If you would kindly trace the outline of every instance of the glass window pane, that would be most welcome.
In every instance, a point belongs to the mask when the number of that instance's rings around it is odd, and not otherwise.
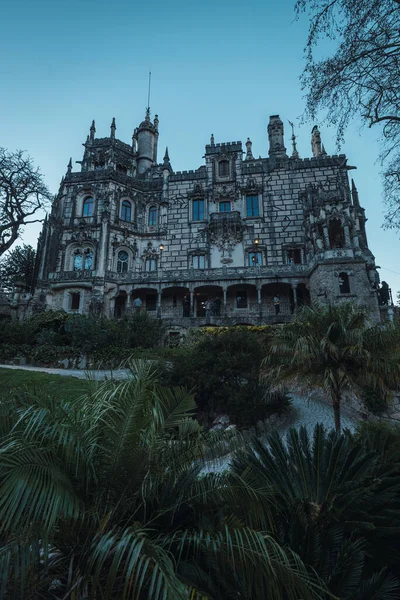
[[[93,265],[93,253],[91,250],[85,252],[85,259],[84,268],[87,269],[92,269]]]
[[[131,206],[130,202],[126,201],[125,200],[122,204],[121,211],[121,219],[125,221],[130,222],[131,220]]]
[[[83,204],[83,216],[85,217],[89,217],[93,215],[94,203],[94,199],[91,197],[87,197],[89,198],[86,198]]]
[[[82,270],[83,260],[81,253],[77,253],[76,255],[75,253],[73,264],[73,270],[76,271]]]
[[[230,212],[231,210],[231,205],[230,201],[221,201],[219,205],[219,210],[221,213],[224,212]]]
[[[155,207],[151,207],[149,211],[149,226],[155,226],[157,223],[157,208]]]
[[[246,197],[246,216],[249,217],[259,217],[258,196],[256,195],[249,195],[247,196]]]
[[[192,217],[194,221],[199,221],[204,220],[204,201],[203,199],[193,200],[193,213]]]

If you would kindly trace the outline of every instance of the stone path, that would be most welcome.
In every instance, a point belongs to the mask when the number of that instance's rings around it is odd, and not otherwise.
[[[284,435],[290,427],[294,426],[299,427],[304,425],[310,433],[317,423],[322,423],[329,428],[333,428],[333,411],[329,404],[319,400],[313,399],[307,400],[306,398],[296,395],[292,395],[293,416],[290,422],[278,429]],[[86,371],[77,369],[62,369],[27,366],[20,366],[0,364],[0,368],[14,369],[22,369],[27,371],[40,372],[64,376],[70,376],[82,379],[89,377],[95,380],[101,380],[112,377],[119,380],[128,378],[129,374],[129,369],[103,370],[90,370]],[[342,409],[342,427],[354,430],[357,420],[354,415],[348,413]]]
[[[17,370],[20,369],[28,371],[48,373],[49,374],[74,377],[81,379],[90,378],[96,380],[102,380],[106,378],[113,378],[119,380],[128,378],[129,374],[129,369],[103,370],[86,370],[88,371],[77,369],[63,369],[27,366],[21,366],[0,364],[0,368],[4,368]]]

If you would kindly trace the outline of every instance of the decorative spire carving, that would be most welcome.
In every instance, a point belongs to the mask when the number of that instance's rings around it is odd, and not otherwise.
[[[67,166],[67,174],[70,174],[72,171],[72,157],[71,157]]]
[[[246,145],[246,160],[250,160],[254,158],[252,152],[252,143],[250,139],[251,138],[247,138]]]
[[[211,134],[210,143],[211,146],[214,146],[215,144],[214,138],[214,134]]]
[[[93,119],[90,129],[90,137],[89,135],[90,141],[93,141],[95,138],[96,129],[95,126],[95,122]]]
[[[159,119],[157,114],[156,113],[154,120],[154,127],[158,132]]]
[[[360,207],[358,192],[353,179],[351,181],[351,190],[353,205],[356,207]]]
[[[149,105],[146,109],[145,121],[148,122],[150,122],[150,109]]]
[[[279,158],[287,157],[286,153],[286,149],[284,145],[284,130],[283,123],[279,117],[279,115],[274,115],[270,117],[268,126],[269,148],[269,155]]]
[[[311,140],[311,144],[313,157],[318,157],[320,156],[322,152],[321,135],[317,125],[315,125],[312,130]]]
[[[292,129],[292,134],[291,138],[292,142],[292,153],[291,158],[299,159],[299,154],[297,150],[296,139],[296,137],[294,133],[294,125],[292,122],[288,121]]]
[[[111,139],[115,139],[115,134],[116,128],[115,117],[113,117],[112,122],[110,128],[110,135]]]

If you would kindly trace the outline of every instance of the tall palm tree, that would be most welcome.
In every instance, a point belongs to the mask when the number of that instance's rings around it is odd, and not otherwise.
[[[47,397],[23,395],[0,405],[0,598],[48,599],[69,600],[146,599],[185,600],[202,595],[210,600],[237,598],[260,600],[268,596],[277,600],[325,598],[325,589],[316,576],[308,573],[296,554],[280,546],[265,530],[257,529],[235,517],[236,488],[227,484],[226,476],[216,474],[200,475],[206,461],[224,450],[229,439],[218,432],[207,434],[191,416],[195,407],[192,396],[180,388],[160,388],[153,365],[138,361],[132,364],[132,377],[124,382],[107,381],[101,384],[93,383],[84,398],[59,402]]]
[[[323,390],[330,399],[333,408],[335,428],[339,432],[341,425],[341,404],[344,393],[349,391],[358,392],[364,388],[374,389],[381,393],[386,393],[400,385],[400,343],[399,330],[393,326],[380,324],[370,325],[367,312],[349,303],[334,306],[320,307],[305,307],[299,314],[293,324],[275,328],[269,339],[268,353],[263,363],[263,375],[277,387],[291,385],[301,391],[319,388]]]
[[[396,600],[400,583],[394,576],[400,560],[399,534],[400,506],[400,454],[382,457],[382,443],[370,436],[354,436],[347,431],[341,435],[331,430],[328,434],[322,425],[317,425],[311,437],[305,428],[291,428],[285,442],[276,431],[268,436],[266,443],[256,440],[246,449],[238,453],[233,462],[232,484],[239,487],[237,496],[242,507],[242,522],[254,522],[255,513],[263,516],[260,526],[268,527],[276,539],[296,552],[307,565],[318,573],[334,596],[346,600]]]

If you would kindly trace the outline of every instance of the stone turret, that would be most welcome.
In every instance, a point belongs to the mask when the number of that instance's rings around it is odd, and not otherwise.
[[[317,125],[315,125],[312,130],[311,139],[311,144],[313,157],[319,157],[322,153],[326,154],[325,149],[323,149],[321,141],[321,135]]]
[[[111,139],[115,139],[116,126],[115,119],[113,116],[112,122],[110,128],[110,137]]]
[[[96,130],[95,126],[95,122],[93,119],[90,129],[90,135],[89,137],[90,141],[94,141],[95,137]]]
[[[246,160],[250,160],[254,158],[252,152],[252,143],[250,139],[251,138],[247,138],[246,145]]]
[[[150,117],[150,108],[147,108],[145,119],[139,126],[136,131],[135,136],[137,140],[138,150],[137,148],[138,153],[137,160],[139,174],[143,173],[154,164],[157,162],[158,125],[159,121],[157,115],[155,115],[154,123],[151,122]]]
[[[284,128],[283,123],[278,115],[270,116],[268,127],[269,149],[269,155],[274,156],[278,158],[283,158],[287,157],[286,153],[286,149],[284,143]]]

